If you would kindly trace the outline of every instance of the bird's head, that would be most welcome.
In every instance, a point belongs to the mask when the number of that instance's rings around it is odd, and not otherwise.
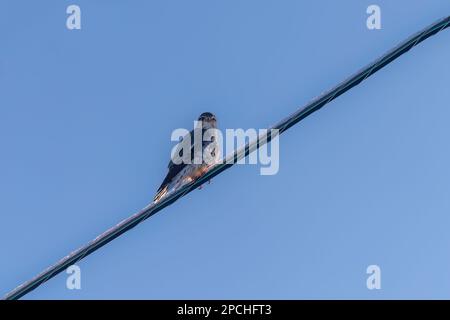
[[[217,121],[215,115],[209,112],[204,112],[199,116],[198,121],[201,121],[203,126],[207,128],[207,127],[216,128],[217,124]]]

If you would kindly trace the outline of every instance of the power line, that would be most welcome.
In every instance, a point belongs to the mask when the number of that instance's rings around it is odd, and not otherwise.
[[[61,272],[127,231],[131,229],[143,221],[176,201],[212,178],[229,168],[235,163],[274,138],[275,134],[282,133],[300,121],[360,83],[426,39],[450,26],[450,15],[436,22],[412,36],[393,49],[336,86],[315,99],[271,128],[279,131],[268,130],[267,134],[260,136],[258,141],[252,141],[236,151],[222,163],[214,166],[204,175],[197,180],[192,182],[169,194],[160,201],[150,205],[106,231],[84,246],[71,253],[30,280],[22,284],[6,295],[3,299],[12,300],[18,299]]]

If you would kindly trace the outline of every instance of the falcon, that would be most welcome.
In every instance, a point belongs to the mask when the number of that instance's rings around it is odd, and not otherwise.
[[[197,179],[207,172],[211,166],[211,162],[205,161],[204,154],[207,147],[212,157],[216,161],[219,156],[219,150],[217,144],[217,140],[214,131],[208,129],[217,129],[217,121],[215,115],[209,112],[204,112],[199,117],[196,127],[179,142],[171,159],[168,165],[168,172],[160,187],[158,189],[154,198],[154,202],[158,201],[166,195],[169,191],[177,189],[183,185]],[[183,150],[186,150],[186,142],[191,144],[187,146],[188,152],[190,149],[190,154],[183,156]],[[175,161],[174,156],[179,156],[184,161]],[[205,138],[207,132],[212,134],[209,138]],[[199,134],[202,139],[196,139]],[[187,161],[185,161],[187,156]]]

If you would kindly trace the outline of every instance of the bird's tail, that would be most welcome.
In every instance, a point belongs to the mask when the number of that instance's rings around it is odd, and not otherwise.
[[[154,198],[154,202],[157,202],[161,200],[161,198],[165,196],[168,190],[168,186],[167,185],[159,189],[158,190]]]

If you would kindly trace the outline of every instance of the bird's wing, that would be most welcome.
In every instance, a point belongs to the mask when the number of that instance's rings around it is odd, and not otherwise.
[[[179,164],[175,164],[172,160],[172,159],[169,161],[168,168],[168,172],[160,187],[158,188],[157,193],[157,194],[161,191],[179,174],[182,169],[186,167],[187,164],[183,162]],[[191,159],[193,159],[194,155],[194,130],[193,130],[188,134],[190,135],[191,149]],[[179,142],[175,155],[177,152],[181,158],[183,155],[182,143],[184,139],[185,139],[187,135]]]

